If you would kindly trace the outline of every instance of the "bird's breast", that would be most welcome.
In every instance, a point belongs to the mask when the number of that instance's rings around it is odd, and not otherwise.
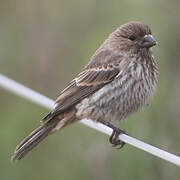
[[[140,64],[136,64],[131,63],[126,71],[121,71],[115,80],[110,83],[106,85],[102,88],[89,97],[83,100],[76,106],[77,110],[77,116],[83,118],[89,118],[98,121],[102,120],[111,121],[124,119],[133,113],[137,111],[146,104],[153,95],[155,91],[157,82],[157,77],[156,72],[152,72],[146,68],[145,68]]]

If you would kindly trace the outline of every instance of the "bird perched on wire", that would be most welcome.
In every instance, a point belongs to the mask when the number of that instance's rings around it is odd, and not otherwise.
[[[11,160],[21,159],[33,148],[49,135],[72,123],[79,121],[84,118],[87,118],[106,125],[113,129],[113,132],[109,139],[109,140],[114,146],[119,145],[123,147],[124,143],[118,139],[119,133],[125,133],[125,131],[114,126],[113,122],[125,119],[130,115],[138,111],[141,107],[145,106],[156,91],[158,70],[156,62],[152,54],[152,47],[157,44],[151,33],[150,27],[141,22],[130,22],[123,25],[118,28],[111,34],[109,36],[91,58],[89,62],[79,74],[69,84],[60,94],[55,103],[54,109],[42,120],[44,124],[35,130],[18,145]]]

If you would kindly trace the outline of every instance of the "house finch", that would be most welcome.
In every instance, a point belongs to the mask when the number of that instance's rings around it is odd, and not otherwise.
[[[121,26],[111,34],[109,36],[92,57],[89,62],[84,68],[81,73],[78,74],[61,93],[55,103],[54,109],[43,119],[43,125],[35,130],[18,145],[12,158],[14,160],[23,158],[26,154],[46,137],[51,134],[74,122],[78,121],[84,118],[87,118],[97,122],[103,123],[113,129],[113,132],[109,140],[114,146],[119,145],[123,146],[124,143],[118,139],[118,135],[126,132],[116,127],[111,122],[119,121],[138,111],[142,107],[146,104],[153,95],[156,89],[158,70],[157,65],[152,54],[152,49],[151,47],[157,44],[151,33],[151,31],[149,27],[143,23],[139,22],[130,22]]]

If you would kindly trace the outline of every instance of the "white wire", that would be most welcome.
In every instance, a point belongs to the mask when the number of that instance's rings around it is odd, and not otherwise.
[[[52,109],[54,105],[54,101],[48,98],[43,95],[32,90],[12,80],[1,74],[0,75],[0,87],[1,87],[11,92],[28,100],[40,105],[49,109]],[[151,154],[165,160],[170,162],[178,166],[180,166],[180,157],[165,151],[157,148],[151,145],[145,143],[141,141],[127,135],[123,134],[122,133],[119,137],[120,140],[124,141],[124,142],[133,146],[140,149],[150,153]],[[111,135],[112,131],[112,129],[102,124],[93,122],[93,121],[85,119],[79,121],[84,124],[105,134],[110,135]]]

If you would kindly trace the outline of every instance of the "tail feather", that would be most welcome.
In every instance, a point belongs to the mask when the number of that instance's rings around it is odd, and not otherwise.
[[[47,137],[51,131],[55,128],[58,123],[58,121],[52,121],[50,122],[45,124],[41,126],[35,130],[19,144],[16,148],[14,154],[11,159],[14,161],[15,160],[19,160],[23,158],[27,153],[40,143],[43,139]]]
[[[27,142],[36,134],[39,132],[41,132],[44,127],[44,125],[41,126],[33,131],[33,132],[30,133],[29,136],[28,136],[22,140],[20,144],[16,147],[15,152],[17,151]]]

